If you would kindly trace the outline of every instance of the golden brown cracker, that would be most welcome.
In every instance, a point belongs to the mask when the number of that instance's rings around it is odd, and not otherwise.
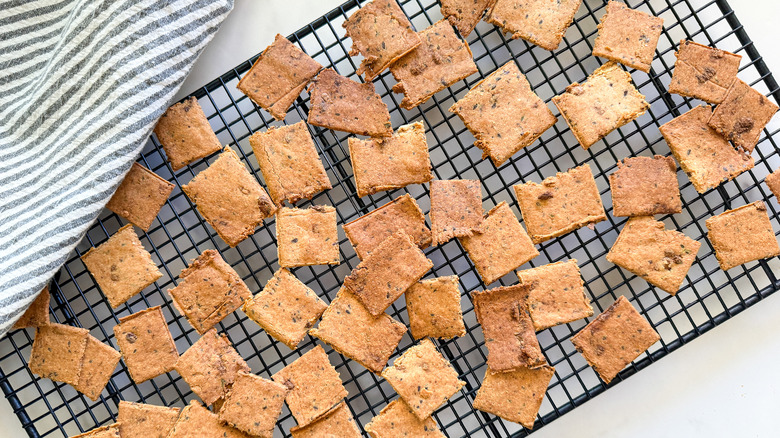
[[[250,436],[240,431],[220,422],[217,416],[194,399],[182,411],[177,421],[167,437],[169,438],[217,437],[222,438],[251,438]]]
[[[441,432],[437,423],[431,416],[421,421],[403,400],[399,398],[391,402],[381,410],[381,412],[370,421],[365,427],[366,432],[373,438],[417,437],[428,438],[445,438],[445,435]]]
[[[335,207],[324,205],[317,205],[306,209],[290,208],[283,207],[277,213],[276,227],[279,265],[285,268],[323,264],[335,265],[340,263],[339,243],[337,225],[337,213]]]
[[[598,35],[594,43],[593,55],[608,59],[645,72],[649,72],[663,27],[663,19],[629,7],[624,3],[617,1],[609,1],[606,6],[606,11],[598,26]]]
[[[780,169],[776,169],[776,170],[765,177],[765,182],[767,186],[777,199],[780,199]],[[28,312],[30,311],[28,308]],[[48,313],[48,307],[47,310]]]
[[[672,158],[657,155],[653,157],[629,157],[617,163],[618,169],[609,176],[609,181],[613,207],[613,215],[620,217],[681,213],[682,205],[676,174],[676,164]]]
[[[105,206],[107,208],[147,232],[152,223],[167,200],[175,185],[165,180],[150,170],[135,162],[112,197]]]
[[[520,38],[551,51],[556,49],[560,44],[568,28],[571,24],[582,0],[561,0],[554,2],[547,0],[496,0],[494,5],[488,12],[486,21],[500,27],[504,31],[512,34],[513,39]]]
[[[682,40],[675,55],[676,59],[673,73],[669,87],[669,93],[673,93],[688,97],[701,99],[706,102],[716,104],[722,102],[737,76],[742,56],[715,48],[696,43],[692,41]]]
[[[341,402],[321,417],[313,422],[303,427],[299,426],[291,427],[290,432],[293,438],[361,438],[362,435],[346,403]]]
[[[555,372],[553,367],[546,365],[539,368],[533,369],[521,367],[509,372],[494,372],[488,368],[480,388],[473,402],[473,407],[481,411],[493,414],[508,421],[519,423],[528,429],[533,429],[537,414],[542,403],[549,383]]]
[[[758,143],[762,131],[778,110],[778,106],[758,91],[739,79],[736,79],[723,100],[715,109],[707,124],[735,145],[735,147],[743,149],[750,153]]]
[[[45,378],[69,384],[73,386],[78,385],[81,369],[81,362],[85,352],[89,333],[87,329],[53,323],[38,327],[34,340],[28,364],[31,372]]]
[[[157,137],[164,150],[173,170],[178,170],[190,163],[203,158],[221,149],[220,143],[196,98],[191,96],[189,99],[171,106],[160,118],[154,130]]]
[[[121,400],[118,406],[117,423],[119,424],[120,436],[123,438],[166,438],[176,422],[182,408],[172,407],[158,406],[147,404],[129,402]]]
[[[465,237],[470,236],[481,227],[484,221],[482,205],[482,196],[480,180],[432,180],[430,184],[430,212],[432,241],[435,246],[446,242],[455,237]]]
[[[517,271],[517,276],[522,284],[532,285],[526,303],[526,308],[536,331],[540,331],[557,325],[572,322],[593,315],[593,310],[585,293],[584,283],[581,277],[579,268],[575,259],[566,260],[530,269]]]
[[[251,373],[239,372],[218,413],[219,420],[254,437],[271,438],[277,420],[281,413],[287,391],[286,387],[276,382],[262,378]]]
[[[457,28],[460,35],[464,38],[469,36],[481,19],[486,10],[490,9],[496,0],[441,0],[441,13],[453,26]]]
[[[134,382],[140,383],[166,372],[173,370],[179,357],[177,349],[160,306],[156,306],[121,318],[114,328],[115,338],[129,373]]]
[[[780,250],[764,201],[757,201],[706,219],[706,224],[709,238],[721,268],[727,270],[751,261],[774,257],[780,254]]]
[[[466,332],[462,316],[461,299],[458,276],[440,277],[421,281],[411,286],[405,293],[410,329],[414,339],[420,339],[425,337],[438,338],[451,338],[464,336]]]
[[[99,427],[87,432],[71,437],[72,438],[120,438],[120,426],[117,422],[106,426]]]
[[[14,324],[12,329],[19,329],[29,327],[37,327],[49,324],[50,322],[49,311],[50,295],[48,287],[47,285],[33,301],[24,313]]]
[[[81,361],[81,368],[78,383],[72,386],[77,390],[92,400],[96,401],[112,376],[121,356],[119,352],[110,346],[103,343],[97,339],[90,335],[88,337],[84,352]]]

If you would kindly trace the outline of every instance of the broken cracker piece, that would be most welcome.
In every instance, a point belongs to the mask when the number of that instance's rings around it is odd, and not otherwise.
[[[49,324],[50,322],[49,312],[50,294],[48,286],[45,286],[29,306],[22,316],[16,321],[12,327],[12,329],[19,329],[29,327],[37,327]]]
[[[189,99],[171,106],[160,118],[154,130],[157,137],[164,150],[173,170],[178,170],[194,161],[204,158],[220,150],[221,145],[196,98],[191,96]]]
[[[496,0],[441,0],[441,13],[453,26],[457,28],[460,35],[464,38],[469,36],[481,19],[486,10],[490,9]]]
[[[663,19],[629,7],[624,3],[617,1],[609,1],[606,6],[606,10],[598,26],[598,35],[594,43],[593,55],[615,61],[630,67],[648,73],[663,29]]]
[[[556,371],[553,367],[545,365],[539,368],[533,369],[521,367],[509,372],[495,372],[488,368],[482,383],[473,402],[473,407],[481,411],[493,414],[508,421],[519,423],[529,430],[533,428],[540,407],[550,381]]]
[[[716,104],[722,102],[737,76],[741,60],[741,56],[715,48],[696,43],[692,41],[682,40],[676,53],[675,51],[676,60],[673,73],[669,87],[669,93],[674,93],[682,96],[701,99],[706,102]]]
[[[564,262],[558,262],[516,272],[521,284],[532,285],[526,303],[527,310],[536,331],[540,331],[557,325],[572,322],[593,315],[593,310],[585,293],[584,283],[581,277],[579,268],[575,259],[571,259]]]
[[[673,158],[656,155],[652,157],[629,157],[617,163],[618,169],[609,176],[609,180],[613,206],[613,215],[618,217],[681,213],[682,208],[679,187],[676,175],[677,168]]]
[[[513,39],[520,38],[550,51],[555,50],[560,44],[568,28],[571,24],[582,0],[561,0],[554,2],[547,0],[496,0],[494,5],[488,12],[486,21],[500,27],[505,32],[511,33]]]
[[[182,408],[174,407],[157,406],[148,404],[129,402],[121,400],[118,406],[117,422],[120,429],[120,436],[123,438],[166,438],[176,422]]]
[[[283,407],[287,389],[284,385],[260,377],[250,373],[239,371],[218,413],[219,420],[254,437],[267,438],[272,438],[275,425]]]
[[[410,327],[412,335],[415,340],[426,337],[447,339],[457,337],[464,336],[466,332],[462,316],[461,299],[458,276],[440,277],[421,281],[411,286],[405,293]]]
[[[735,145],[735,147],[743,149],[749,153],[753,151],[759,140],[762,131],[778,110],[778,106],[758,91],[739,79],[736,79],[723,100],[715,109],[707,124]]]
[[[707,219],[708,237],[711,243],[720,266],[724,271],[751,261],[774,257],[780,254],[780,248],[765,205],[763,201],[757,201],[752,203],[733,209]]]
[[[81,360],[81,366],[78,383],[73,385],[75,389],[94,401],[96,401],[112,376],[121,356],[119,352],[110,346],[105,344],[94,337],[88,336],[83,356]]]
[[[373,438],[419,437],[424,438],[445,438],[445,435],[441,432],[437,423],[431,416],[421,421],[404,401],[400,398],[391,402],[381,410],[381,412],[370,421],[365,427],[366,432]]]
[[[341,438],[361,438],[362,435],[346,403],[341,402],[321,417],[313,422],[305,426],[296,426],[291,428],[290,431],[292,438],[322,438],[326,437]]]
[[[223,438],[250,438],[250,436],[240,431],[220,422],[217,416],[194,399],[182,411],[177,421],[167,437],[168,438],[218,437]]]
[[[429,214],[431,221],[432,242],[435,246],[446,242],[455,237],[465,237],[470,236],[481,227],[484,221],[483,217],[481,184],[479,180],[432,180],[430,184],[430,209]]]
[[[28,363],[31,372],[45,378],[69,384],[73,386],[78,385],[81,368],[81,363],[86,347],[89,334],[87,329],[53,323],[41,326],[37,329]]]
[[[175,185],[169,182],[135,161],[130,170],[106,205],[107,208],[147,232],[152,223],[167,200]]]
[[[156,306],[121,318],[113,330],[128,372],[135,383],[140,383],[164,373],[173,370],[179,357],[177,349],[160,306]]]
[[[767,186],[777,199],[780,199],[780,169],[777,169],[765,177],[765,182]],[[28,308],[28,313],[30,310]],[[48,313],[48,306],[47,311]],[[43,290],[46,291],[46,289]],[[48,315],[47,318],[48,321]]]
[[[90,431],[71,437],[72,438],[120,438],[120,426],[117,422],[109,425],[96,428]]]
[[[336,265],[340,263],[339,241],[337,227],[337,213],[335,207],[324,205],[316,205],[306,209],[290,208],[283,207],[277,213],[276,227],[279,265],[285,268],[315,265]]]

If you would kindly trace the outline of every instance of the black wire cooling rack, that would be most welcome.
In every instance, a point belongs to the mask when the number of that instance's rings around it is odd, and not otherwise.
[[[373,82],[390,110],[394,127],[421,119],[425,124],[436,179],[478,178],[483,182],[484,210],[506,200],[520,217],[510,186],[523,181],[534,181],[589,162],[608,212],[611,206],[607,177],[618,160],[628,156],[670,153],[657,127],[699,103],[666,92],[674,63],[674,50],[681,39],[690,39],[744,55],[739,77],[779,102],[780,89],[726,0],[630,0],[628,5],[664,18],[664,27],[651,73],[633,72],[633,79],[652,107],[644,116],[614,132],[585,152],[562,119],[535,143],[498,168],[484,159],[460,119],[446,110],[474,84],[508,60],[513,58],[545,102],[575,81],[582,81],[604,61],[590,55],[605,0],[584,0],[562,45],[553,53],[507,37],[492,25],[482,22],[468,39],[480,72],[446,89],[413,111],[399,109],[400,96],[390,91],[395,80],[386,72]],[[754,153],[756,168],[700,196],[681,170],[678,174],[685,208],[683,213],[662,218],[666,225],[704,243],[680,293],[673,297],[604,260],[625,219],[610,216],[592,230],[584,228],[538,246],[541,254],[529,264],[535,266],[576,257],[597,315],[621,295],[626,295],[663,337],[659,342],[618,375],[612,386],[773,293],[780,285],[773,272],[780,272],[778,258],[750,263],[725,272],[719,269],[703,223],[710,216],[755,200],[766,199],[773,226],[778,230],[778,205],[760,181],[780,163],[774,139],[778,123],[770,124]],[[153,137],[138,161],[177,185],[151,230],[140,238],[164,274],[155,284],[113,312],[78,257],[90,247],[100,244],[124,224],[115,214],[105,210],[52,282],[51,317],[58,322],[88,328],[95,337],[117,348],[112,329],[120,317],[161,304],[180,353],[200,337],[173,308],[167,293],[185,264],[206,249],[216,248],[257,293],[277,268],[274,221],[270,220],[236,248],[229,248],[201,218],[180,187],[214,160],[213,156],[173,173]],[[90,401],[69,386],[34,377],[27,367],[34,331],[17,329],[0,342],[0,387],[30,437],[65,437],[114,421],[120,399],[179,407],[196,397],[177,373],[167,373],[137,386],[122,362],[97,402]],[[486,369],[486,348],[467,293],[485,288],[457,240],[425,251],[436,265],[429,276],[459,275],[467,336],[436,343],[468,385],[433,415],[449,437],[471,436],[500,437],[530,433],[518,425],[472,409],[471,405]],[[539,332],[540,345],[556,372],[542,404],[536,430],[607,389],[568,340],[588,322],[584,320]],[[235,88],[239,78],[252,64],[248,60],[195,92],[221,142],[233,146],[259,181],[263,181],[247,138],[253,133],[278,124]],[[426,212],[429,206],[427,189],[418,185],[359,199],[355,193],[345,134],[310,126],[334,189],[317,195],[310,203],[335,205],[341,225],[409,192]],[[309,336],[295,352],[275,341],[238,310],[218,325],[255,372],[267,378],[315,345]],[[351,58],[341,24],[360,4],[352,0],[291,35],[289,39],[322,63],[354,79],[359,59]],[[360,425],[365,425],[395,396],[391,386],[361,366],[327,349],[349,392],[348,405]],[[340,228],[341,265],[297,268],[294,274],[327,300],[334,298],[341,281],[359,261]],[[418,31],[442,18],[436,0],[409,0],[400,3]],[[308,96],[304,91],[283,122],[289,124],[307,119]],[[274,433],[283,437],[295,423],[286,407]],[[402,301],[388,309],[394,318],[409,323]],[[408,334],[402,340],[396,355],[413,343]],[[516,283],[515,274],[508,274],[500,284]]]

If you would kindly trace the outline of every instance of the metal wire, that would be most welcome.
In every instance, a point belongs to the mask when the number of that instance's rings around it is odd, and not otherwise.
[[[506,37],[492,25],[482,22],[468,39],[480,72],[456,84],[409,112],[398,107],[400,96],[390,92],[394,81],[387,71],[373,82],[390,109],[394,127],[421,119],[425,124],[436,179],[479,178],[483,183],[485,210],[505,200],[520,218],[510,185],[537,180],[586,162],[591,165],[607,211],[612,212],[607,177],[622,157],[671,153],[656,128],[699,103],[667,93],[677,42],[685,38],[744,55],[739,76],[775,101],[780,101],[780,89],[726,0],[630,0],[628,5],[664,18],[665,24],[651,73],[632,72],[635,83],[651,105],[649,112],[584,151],[562,119],[537,142],[497,168],[473,146],[473,137],[458,118],[446,110],[473,85],[508,60],[514,58],[538,95],[547,102],[572,82],[583,80],[604,61],[590,55],[605,0],[585,0],[559,49],[552,52]],[[568,339],[588,322],[583,320],[539,332],[541,348],[556,371],[542,405],[536,430],[775,292],[780,284],[772,271],[780,268],[778,258],[750,263],[724,272],[719,269],[703,221],[729,208],[760,199],[766,200],[774,228],[779,229],[777,204],[761,180],[780,163],[773,135],[779,131],[776,121],[768,127],[754,153],[756,168],[700,196],[682,172],[678,172],[684,207],[683,213],[661,218],[668,226],[704,243],[686,281],[675,297],[658,291],[642,280],[604,260],[626,218],[611,217],[591,230],[585,228],[539,245],[540,254],[529,267],[576,257],[597,315],[621,295],[626,295],[662,336],[662,340],[625,369],[609,386],[603,384]],[[166,290],[175,286],[178,272],[202,251],[215,247],[257,293],[277,268],[274,220],[270,220],[236,248],[229,248],[203,220],[179,188],[215,159],[215,155],[173,173],[155,139],[151,138],[138,162],[177,185],[152,228],[140,238],[164,274],[161,280],[113,311],[78,258],[91,247],[100,244],[124,224],[115,214],[105,210],[51,284],[53,321],[89,328],[93,335],[116,348],[112,329],[119,317],[161,304],[180,353],[200,337],[172,306]],[[35,332],[19,329],[0,341],[0,387],[30,437],[66,437],[115,421],[119,399],[179,407],[196,397],[177,373],[168,373],[138,385],[131,380],[123,361],[97,402],[90,401],[69,386],[33,376],[26,365]],[[471,405],[486,369],[486,348],[467,293],[485,288],[457,240],[425,251],[436,265],[429,276],[459,275],[467,336],[436,343],[468,384],[433,415],[447,436],[525,436],[529,430],[473,409]],[[239,77],[251,67],[250,59],[195,92],[221,142],[232,146],[259,181],[263,181],[247,138],[253,133],[278,124],[235,88]],[[340,225],[409,192],[426,212],[430,206],[426,187],[419,186],[357,198],[344,134],[309,126],[334,188],[299,205],[324,204],[336,206]],[[315,345],[308,336],[295,352],[274,340],[238,310],[218,325],[256,373],[267,378]],[[341,24],[360,4],[351,0],[291,35],[289,39],[323,64],[353,78],[359,59],[350,57]],[[395,396],[391,387],[379,377],[326,348],[349,393],[348,404],[357,421],[364,426]],[[340,228],[341,265],[297,268],[294,274],[327,300],[333,299],[342,279],[358,264],[358,258]],[[418,31],[442,18],[436,0],[405,0],[400,3]],[[304,91],[283,123],[290,124],[307,118],[309,99]],[[283,437],[295,423],[285,407],[274,434]],[[387,311],[408,325],[405,306],[399,301]],[[407,333],[393,357],[413,343]],[[505,286],[518,281],[513,273],[498,281]]]

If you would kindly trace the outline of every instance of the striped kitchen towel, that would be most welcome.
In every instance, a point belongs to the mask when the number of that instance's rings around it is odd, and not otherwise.
[[[0,338],[4,335],[53,276],[103,208],[139,154],[160,115],[165,111],[196,59],[232,8],[234,0],[0,0]]]

